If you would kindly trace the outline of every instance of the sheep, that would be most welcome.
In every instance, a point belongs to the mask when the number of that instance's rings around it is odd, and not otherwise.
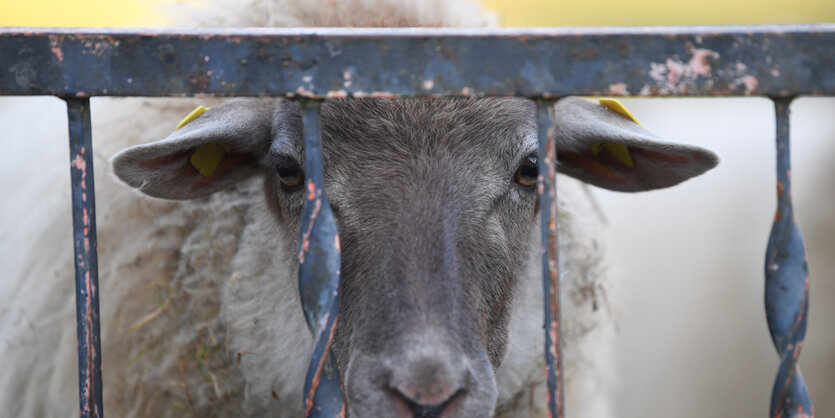
[[[350,415],[371,416],[420,410],[433,417],[443,411],[458,416],[527,416],[543,413],[542,305],[535,182],[535,111],[530,100],[507,98],[380,99],[330,100],[322,104],[326,185],[343,241],[343,294],[334,352],[345,383]],[[204,101],[211,109],[166,137],[166,133],[194,102],[136,101],[111,114],[94,110],[97,151],[113,156],[113,173],[119,181],[152,197],[182,202],[138,198],[127,186],[99,177],[98,184],[103,366],[106,411],[117,416],[235,415],[301,416],[301,388],[312,343],[298,301],[296,253],[304,171],[298,105],[283,99],[246,99],[226,102]],[[8,337],[1,350],[11,367],[0,379],[0,403],[17,416],[61,415],[75,404],[75,354],[70,253],[56,250],[62,232],[51,219],[39,233],[42,244],[22,260],[21,272],[8,298],[3,321]],[[565,97],[554,108],[561,172],[599,186],[630,192],[671,186],[714,167],[714,154],[694,147],[668,144],[608,107],[581,99]],[[578,184],[562,178],[560,215],[567,396],[577,415],[609,415],[605,391],[607,314],[596,307],[602,299],[602,249],[594,238],[593,206]],[[493,21],[468,2],[409,2],[360,0],[349,4],[326,2],[257,2],[252,9],[220,8],[225,16],[199,15],[201,24],[388,25],[413,26],[488,24]],[[202,177],[187,160],[197,147],[218,141],[229,153],[215,175]],[[280,16],[262,12],[264,7],[282,11]],[[166,139],[141,145],[150,137]]]

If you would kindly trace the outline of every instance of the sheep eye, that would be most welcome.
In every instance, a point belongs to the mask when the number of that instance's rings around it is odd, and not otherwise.
[[[524,159],[514,174],[514,182],[525,188],[532,188],[537,184],[538,170],[538,163],[536,155],[530,155]]]
[[[303,185],[305,178],[303,170],[296,161],[290,158],[283,158],[276,167],[276,171],[283,188],[286,190],[294,190],[299,188]]]

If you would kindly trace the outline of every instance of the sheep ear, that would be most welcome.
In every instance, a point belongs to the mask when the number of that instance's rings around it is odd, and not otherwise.
[[[179,124],[177,129],[166,138],[162,140],[125,149],[112,158],[113,172],[118,178],[132,187],[150,196],[167,199],[192,199],[207,196],[261,172],[260,162],[269,151],[275,135],[299,133],[301,124],[296,104],[285,100],[244,99],[224,103],[210,109],[197,109]]]
[[[611,190],[633,192],[669,187],[706,172],[718,164],[718,158],[714,153],[698,147],[668,143],[641,127],[634,118],[619,102],[611,101],[600,104],[574,97],[568,97],[558,101],[554,108],[554,123],[558,162],[558,171],[588,183]]]

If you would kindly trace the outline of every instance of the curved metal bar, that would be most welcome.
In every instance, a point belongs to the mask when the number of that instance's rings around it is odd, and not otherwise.
[[[90,99],[67,99],[70,147],[72,202],[75,267],[77,330],[78,344],[78,368],[80,407],[81,418],[103,416],[102,396],[101,359],[98,290],[97,245],[93,159],[91,132]]]
[[[314,337],[314,348],[304,386],[304,405],[306,417],[345,417],[345,408],[342,383],[330,349],[336,325],[340,294],[339,283],[341,259],[338,233],[327,197],[324,190],[320,130],[319,101],[301,101],[304,120],[306,193],[307,197],[304,206],[300,234],[299,263],[299,286],[302,305],[307,323]]]
[[[538,100],[537,105],[537,117],[539,141],[538,163],[539,167],[538,190],[540,202],[543,256],[543,280],[546,371],[548,387],[548,410],[550,418],[560,418],[564,416],[564,402],[562,378],[561,320],[559,294],[557,214],[556,165],[556,147],[549,113],[554,102],[553,100]]]
[[[800,229],[796,223],[791,200],[789,125],[789,106],[792,98],[783,99],[774,99],[776,112],[777,174],[777,189],[778,205],[768,244],[765,263],[766,286],[765,301],[768,324],[772,339],[781,359],[771,398],[770,417],[814,417],[814,410],[803,378],[797,363],[806,330],[808,306],[809,281],[805,250]]]

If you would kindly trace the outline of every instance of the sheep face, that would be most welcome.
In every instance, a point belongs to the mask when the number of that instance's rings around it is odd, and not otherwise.
[[[334,210],[343,246],[342,298],[335,348],[337,363],[344,369],[350,408],[359,416],[384,416],[395,410],[407,416],[413,411],[455,411],[456,416],[486,416],[491,413],[497,393],[493,370],[500,365],[507,341],[508,308],[527,249],[527,238],[536,218],[536,132],[533,103],[520,99],[482,100],[464,99],[408,100],[361,100],[324,103],[322,111],[326,189]]]
[[[538,219],[535,106],[526,99],[504,98],[481,99],[437,98],[429,99],[352,99],[327,101],[321,106],[325,186],[340,234],[342,253],[342,295],[333,350],[345,383],[350,412],[356,416],[448,416],[490,416],[494,410],[497,394],[494,372],[500,365],[507,346],[510,305],[526,258],[538,255],[529,239]],[[205,196],[254,175],[263,176],[266,203],[284,231],[298,231],[304,199],[304,151],[298,105],[284,100],[232,101],[212,109],[160,142],[129,148],[114,158],[114,173],[131,186],[155,197],[185,199]],[[557,104],[557,139],[562,169],[568,174],[608,188],[633,191],[672,185],[710,169],[717,161],[711,153],[694,148],[660,143],[630,120],[602,106],[571,98]],[[193,155],[208,144],[221,148],[219,161],[208,171],[195,165]],[[295,274],[299,265],[294,250],[276,254],[279,265]],[[280,237],[289,249],[297,247],[298,233]]]

